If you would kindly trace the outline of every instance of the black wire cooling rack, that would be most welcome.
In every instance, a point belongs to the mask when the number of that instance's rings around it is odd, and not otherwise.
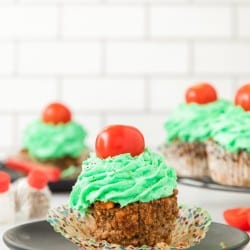
[[[188,177],[178,177],[178,183],[189,186],[194,187],[207,189],[223,191],[231,192],[248,193],[250,194],[250,187],[242,187],[232,186],[222,185],[214,182],[208,177],[201,179],[192,178]]]

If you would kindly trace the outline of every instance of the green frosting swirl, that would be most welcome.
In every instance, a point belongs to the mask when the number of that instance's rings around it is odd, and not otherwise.
[[[176,174],[174,169],[167,166],[163,157],[145,148],[145,151],[137,156],[133,157],[129,154],[123,154],[103,159],[97,158],[95,154],[92,154],[90,158],[83,162],[83,169],[70,195],[69,203],[72,208],[80,211],[83,215],[86,214],[88,208],[96,201],[102,201],[104,202],[111,201],[115,203],[119,203],[121,207],[125,206],[130,203],[137,202],[147,202],[172,195],[177,184],[176,179]]]
[[[240,107],[235,108],[230,110],[218,119],[216,119],[212,126],[212,139],[225,148],[228,152],[232,153],[236,153],[242,150],[246,150],[244,151],[250,152],[250,112],[246,112]]]
[[[68,156],[75,158],[79,156],[85,147],[84,140],[86,136],[86,132],[83,127],[79,124],[72,121],[64,124],[60,124],[56,125],[49,123],[45,123],[40,120],[37,120],[29,125],[24,131],[22,141],[23,148],[28,150],[29,154],[41,160],[46,160],[59,158],[63,157]]]
[[[177,110],[170,115],[164,125],[164,127],[167,132],[166,142],[168,143],[174,140],[179,139],[186,142],[191,142],[198,141],[202,142],[211,136],[211,125],[217,117],[224,113],[229,109],[233,108],[233,104],[227,101],[223,100],[219,100],[205,105],[194,104],[196,103],[184,104],[184,103],[178,106]]]

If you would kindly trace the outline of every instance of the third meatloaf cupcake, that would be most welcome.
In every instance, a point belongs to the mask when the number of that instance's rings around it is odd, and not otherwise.
[[[187,177],[201,178],[208,175],[208,168],[206,148],[205,142],[211,135],[211,128],[210,126],[216,118],[222,114],[232,106],[229,101],[221,100],[217,100],[217,95],[213,87],[208,84],[200,84],[188,89],[186,96],[187,103],[179,105],[177,109],[170,115],[164,125],[167,135],[163,150],[167,163],[175,168],[178,176]]]
[[[38,162],[44,164],[44,166],[51,164],[61,168],[63,170],[73,166],[81,166],[82,160],[87,158],[89,151],[85,144],[86,131],[82,125],[72,120],[72,116],[70,111],[66,106],[61,103],[52,103],[44,109],[41,119],[38,119],[31,123],[25,128],[22,139],[22,144],[23,148],[20,154],[23,157],[34,162]]]
[[[213,123],[212,139],[207,142],[207,149],[209,166],[211,177],[215,182],[226,185],[241,186],[250,187],[250,112],[246,112],[240,107],[238,107],[225,114]],[[250,110],[250,84],[249,86],[249,98],[243,98],[244,105],[237,102],[235,103],[242,105],[246,110]],[[246,100],[248,100],[248,105],[246,105]]]

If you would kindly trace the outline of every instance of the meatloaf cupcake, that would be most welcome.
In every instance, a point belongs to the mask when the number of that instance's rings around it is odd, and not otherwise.
[[[203,178],[209,175],[208,170],[206,147],[205,142],[211,135],[211,124],[213,124],[215,119],[228,110],[233,105],[229,102],[224,100],[218,99],[215,89],[210,84],[199,84],[201,85],[196,85],[188,89],[186,93],[186,103],[181,104],[168,118],[164,125],[167,135],[163,149],[163,153],[166,159],[168,165],[173,166],[176,170],[178,176],[183,177]]]
[[[88,150],[85,144],[86,132],[82,125],[72,120],[70,110],[64,105],[60,103],[52,103],[44,109],[41,118],[28,125],[24,131],[22,141],[22,145],[23,149],[20,153],[21,157],[25,158],[32,161],[41,163],[45,165],[54,165],[64,170],[72,166],[81,166],[82,160],[88,156]]]
[[[212,139],[207,142],[207,149],[209,166],[211,177],[215,182],[226,185],[250,187],[250,131],[249,127],[250,123],[250,112],[245,112],[250,109],[250,85],[244,89],[241,87],[236,96],[236,104],[241,105],[246,111],[239,107],[229,111],[214,122],[212,129]],[[240,98],[242,94],[244,98]],[[249,98],[245,98],[248,94]],[[248,105],[246,101],[246,100],[248,100]]]
[[[133,127],[122,125],[115,125],[104,128],[96,138],[96,153],[92,153],[88,159],[83,162],[82,171],[70,195],[69,206],[74,210],[80,212],[81,216],[91,218],[91,222],[85,230],[86,234],[98,241],[105,241],[123,246],[140,246],[145,245],[149,246],[166,245],[170,244],[173,230],[178,213],[176,182],[176,174],[174,169],[166,165],[164,158],[144,146],[144,139],[140,131]]]

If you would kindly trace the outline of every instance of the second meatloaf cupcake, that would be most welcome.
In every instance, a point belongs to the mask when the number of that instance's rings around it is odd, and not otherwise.
[[[206,146],[205,142],[211,135],[211,126],[215,119],[222,114],[229,108],[229,102],[221,100],[210,103],[205,106],[194,104],[181,104],[176,111],[170,115],[164,126],[167,133],[166,142],[163,149],[163,154],[165,155],[167,163],[175,168],[178,176],[195,177],[201,178],[209,175],[208,172],[208,168]]]
[[[178,177],[187,177],[202,178],[208,176],[208,168],[206,148],[205,142],[211,135],[211,126],[216,118],[222,114],[232,106],[230,102],[223,100],[212,99],[212,100],[206,99],[206,103],[201,102],[200,95],[204,98],[209,94],[208,87],[205,87],[198,85],[199,89],[199,96],[197,93],[197,104],[194,98],[189,102],[181,104],[173,113],[171,113],[164,125],[167,134],[163,150],[164,155],[168,164],[176,169]]]
[[[144,140],[142,134],[136,128],[122,125],[116,125],[105,128],[98,136],[96,142],[96,154],[93,153],[90,158],[83,162],[83,169],[70,195],[70,207],[80,212],[82,216],[90,216],[94,221],[94,226],[89,228],[89,234],[97,241],[105,240],[110,243],[114,243],[123,246],[140,246],[144,245],[155,246],[163,244],[168,245],[171,241],[171,236],[178,213],[176,182],[176,175],[174,170],[166,165],[164,158],[148,149],[144,147]]]

